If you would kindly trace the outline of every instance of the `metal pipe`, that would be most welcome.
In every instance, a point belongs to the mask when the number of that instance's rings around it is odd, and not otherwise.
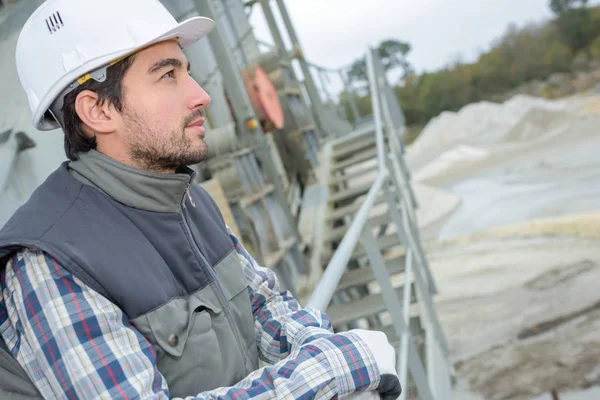
[[[319,133],[323,136],[325,135],[324,129],[326,125],[324,122],[322,114],[323,106],[321,99],[316,88],[316,86],[308,65],[303,54],[302,48],[289,14],[283,0],[276,0],[281,16],[293,46],[298,54],[297,58],[304,76],[304,84],[310,99]],[[265,0],[261,0],[262,4]]]
[[[248,58],[243,48],[242,42],[243,38],[238,29],[236,22],[235,22],[230,8],[226,5],[224,5],[224,13],[221,20],[227,20],[229,25],[231,28],[236,38],[236,43],[231,44],[233,45],[232,49],[239,49],[240,53],[241,53],[242,59],[244,66],[247,66],[249,62]]]
[[[333,73],[337,73],[341,71],[341,69],[339,68],[330,68],[326,67],[307,61],[307,64],[312,67],[318,69],[318,70]]]
[[[377,157],[378,163],[378,170],[382,171],[382,170],[386,169],[385,162],[385,155],[384,144],[380,98],[380,94],[378,86],[378,81],[374,67],[373,50],[369,48],[367,55],[367,62],[372,104],[373,114],[376,136]]]
[[[405,278],[403,298],[403,305],[410,305],[411,291],[410,277],[412,270],[412,251],[408,249],[406,250],[405,271]],[[407,354],[409,347],[409,341],[411,340],[409,306],[405,306],[403,310],[403,319],[408,329],[404,332],[401,338],[400,349],[400,354]],[[401,384],[404,389],[401,394],[400,400],[405,400],[408,393],[407,387],[408,375],[407,357],[399,357],[399,367],[398,371]]]
[[[322,88],[322,90],[326,98],[329,102],[333,102],[332,99],[330,92],[328,91],[325,79],[325,72],[321,70],[317,71]]]
[[[258,0],[260,4],[268,26],[271,32],[274,42],[276,48],[280,55],[284,60],[289,61],[288,55],[284,41],[271,8],[269,0]]]

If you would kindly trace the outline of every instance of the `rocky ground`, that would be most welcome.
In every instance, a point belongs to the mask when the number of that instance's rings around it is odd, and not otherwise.
[[[597,284],[600,279],[600,163],[597,159],[600,148],[600,96],[581,96],[554,102],[520,96],[500,105],[485,103],[469,105],[457,113],[445,113],[431,123],[409,151],[408,158],[418,182],[460,198],[460,206],[439,218],[443,223],[425,226],[429,259],[440,291],[436,299],[440,318],[448,339],[459,382],[456,399],[552,399],[549,394],[553,389],[563,398],[600,399],[600,291]]]
[[[600,294],[597,289],[597,283],[600,279],[600,237],[593,239],[575,236],[562,236],[559,229],[555,235],[534,233],[515,235],[483,235],[472,239],[446,243],[430,251],[430,261],[441,293],[437,298],[438,312],[447,335],[458,378],[466,379],[470,390],[482,394],[485,399],[502,399],[536,395],[556,390],[580,389],[600,384]]]

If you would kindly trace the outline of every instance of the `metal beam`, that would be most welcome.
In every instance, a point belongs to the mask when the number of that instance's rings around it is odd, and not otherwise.
[[[311,101],[316,118],[318,121],[319,130],[322,136],[326,133],[323,131],[326,125],[323,120],[322,109],[323,111],[323,105],[319,95],[308,64],[304,57],[301,45],[290,16],[283,0],[276,0],[280,13],[294,49],[297,53],[297,58],[304,76],[304,81],[306,89]]]

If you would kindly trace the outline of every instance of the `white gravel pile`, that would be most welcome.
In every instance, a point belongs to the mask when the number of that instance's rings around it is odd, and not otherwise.
[[[568,109],[568,103],[564,101],[551,101],[522,95],[518,95],[501,104],[484,101],[467,105],[457,112],[444,112],[429,122],[419,137],[408,151],[408,156],[413,168],[418,169],[436,158],[442,153],[458,145],[466,145],[483,148],[487,148],[504,141],[505,137],[511,130],[530,110],[535,109],[551,111],[560,111]]]

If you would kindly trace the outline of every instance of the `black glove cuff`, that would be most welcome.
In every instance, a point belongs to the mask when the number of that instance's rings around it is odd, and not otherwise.
[[[397,376],[390,374],[385,374],[381,376],[380,384],[377,389],[380,395],[383,400],[396,400],[402,392],[401,384]]]

